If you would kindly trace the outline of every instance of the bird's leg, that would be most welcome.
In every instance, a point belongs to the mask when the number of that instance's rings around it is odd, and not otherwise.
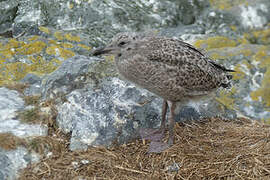
[[[169,138],[167,143],[166,143],[159,141],[153,141],[150,143],[149,152],[152,152],[159,153],[165,150],[171,146],[173,144],[174,140],[174,134],[175,114],[176,103],[175,102],[171,102],[169,101],[170,112],[169,121]]]
[[[165,132],[165,123],[167,110],[168,104],[166,100],[164,98],[163,102],[162,111],[162,119],[160,127],[160,130],[162,134]]]
[[[169,135],[168,144],[171,145],[174,143],[174,133],[175,117],[175,113],[176,103],[174,102],[170,102],[170,109],[169,124]]]
[[[159,129],[140,129],[140,134],[142,138],[143,139],[155,141],[160,141],[164,136],[166,121],[165,123],[166,119],[166,116],[168,104],[166,100],[163,100],[162,113],[162,117],[161,124]]]

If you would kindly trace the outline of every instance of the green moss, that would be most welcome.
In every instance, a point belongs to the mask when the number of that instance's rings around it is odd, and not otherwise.
[[[203,40],[197,40],[194,44],[195,47],[200,48],[207,49],[207,50],[216,48],[233,47],[237,46],[238,43],[236,41],[223,36],[214,36],[216,37],[211,37],[207,39]]]

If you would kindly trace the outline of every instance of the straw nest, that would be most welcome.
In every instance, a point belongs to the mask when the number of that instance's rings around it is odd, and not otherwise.
[[[67,145],[69,139],[59,140],[56,144],[57,148],[51,147],[52,151],[52,155],[43,158],[40,162],[30,165],[20,173],[20,179],[98,179],[164,179],[270,179],[270,141],[269,143],[270,126],[268,125],[246,119],[225,120],[220,118],[212,118],[197,122],[191,123],[177,124],[175,128],[176,132],[176,140],[174,145],[166,151],[159,154],[147,154],[148,142],[139,140],[123,145],[116,145],[110,148],[94,147],[82,152],[78,151],[74,152],[69,151]],[[59,151],[59,147],[64,148]],[[62,143],[62,146],[57,143]]]

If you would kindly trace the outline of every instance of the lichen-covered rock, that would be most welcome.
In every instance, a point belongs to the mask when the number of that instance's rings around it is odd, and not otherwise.
[[[64,95],[71,92],[71,91],[75,89],[80,88],[86,83],[87,83],[88,78],[86,77],[91,76],[91,72],[89,72],[89,69],[93,68],[98,61],[101,61],[97,58],[87,58],[83,56],[75,56],[64,62],[63,63],[57,70],[45,77],[44,78],[42,86],[42,94],[43,98],[56,98],[62,95]],[[94,82],[88,82],[90,86],[91,83],[96,83],[95,80],[91,80]],[[104,72],[99,72],[102,73]]]
[[[91,43],[98,42],[104,42],[118,31],[144,30],[150,28],[156,28],[172,26],[193,24],[204,9],[209,6],[209,2],[205,1],[194,1],[185,0],[180,2],[167,0],[160,0],[148,1],[140,0],[132,2],[123,0],[101,1],[94,0],[90,1],[79,0],[75,1],[71,0],[64,1],[60,0],[37,1],[33,2],[30,0],[21,0],[17,16],[14,21],[13,33],[16,35],[26,32],[28,34],[32,34],[41,35],[36,25],[44,25],[49,24],[54,28],[66,30],[81,29],[81,34],[87,33],[91,42]],[[98,35],[99,39],[96,38]]]

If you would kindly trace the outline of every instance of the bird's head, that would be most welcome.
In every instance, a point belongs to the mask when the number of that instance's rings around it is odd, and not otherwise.
[[[116,55],[121,54],[121,51],[129,47],[131,43],[135,41],[139,38],[140,38],[138,34],[129,32],[130,33],[124,32],[126,33],[119,33],[113,37],[110,43],[104,47],[101,47],[96,49],[91,53],[95,56],[100,55]]]

